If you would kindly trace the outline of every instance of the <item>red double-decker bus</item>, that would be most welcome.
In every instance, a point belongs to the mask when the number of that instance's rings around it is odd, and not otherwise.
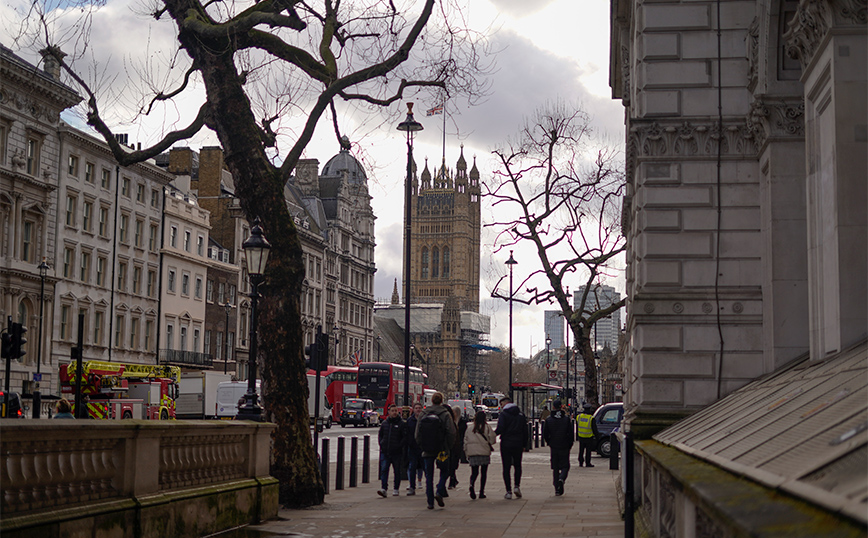
[[[325,387],[325,397],[330,406],[331,415],[334,422],[339,422],[341,412],[347,398],[353,398],[357,397],[357,387],[358,367],[352,367],[336,366],[330,365],[321,374],[322,377],[321,382]],[[314,370],[308,370],[308,375],[314,375]]]
[[[404,390],[404,366],[398,364],[378,362],[360,363],[358,370],[358,397],[372,400],[381,417],[385,419],[388,406],[394,403],[400,407],[406,404],[403,400]],[[408,406],[423,400],[423,371],[417,367],[410,367],[409,398]]]

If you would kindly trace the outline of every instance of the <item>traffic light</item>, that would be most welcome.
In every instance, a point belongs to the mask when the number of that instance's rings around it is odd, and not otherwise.
[[[468,393],[472,395],[475,394],[475,388],[473,384],[468,384]]]
[[[20,323],[13,323],[12,325],[11,344],[9,354],[9,358],[15,359],[19,359],[27,353],[22,347],[27,343],[27,339],[23,335],[27,332],[27,328]]]
[[[306,357],[305,361],[305,365],[308,370],[315,369],[317,362],[317,347],[316,343],[305,346],[305,353]]]
[[[329,335],[326,333],[318,332],[316,337],[317,355],[316,367],[314,368],[318,373],[327,369],[328,361]]]
[[[8,332],[4,331],[2,334],[2,352],[0,352],[0,357],[4,358],[11,358],[12,339],[12,335]]]

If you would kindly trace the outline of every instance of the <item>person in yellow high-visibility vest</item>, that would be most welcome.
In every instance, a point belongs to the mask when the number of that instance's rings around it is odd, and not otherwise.
[[[577,434],[579,442],[579,466],[594,467],[591,463],[591,453],[594,447],[597,435],[597,430],[596,425],[593,419],[593,407],[589,404],[584,404],[582,412],[576,417],[577,425]]]

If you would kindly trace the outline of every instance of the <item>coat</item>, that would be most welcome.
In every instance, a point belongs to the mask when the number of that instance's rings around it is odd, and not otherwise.
[[[392,418],[388,418],[381,424],[378,436],[378,440],[380,451],[391,455],[400,454],[405,450],[408,440],[406,424],[402,418],[400,416]]]
[[[464,450],[467,457],[478,456],[490,456],[493,446],[496,442],[496,435],[489,425],[485,423],[483,433],[474,433],[472,428],[468,426],[464,441]]]
[[[572,421],[568,415],[562,410],[555,410],[545,421],[545,426],[543,430],[543,436],[547,444],[553,449],[570,449],[574,443],[574,438]]]
[[[501,451],[523,449],[527,444],[528,435],[526,418],[515,403],[508,403],[499,414],[497,426],[495,431],[500,437],[500,441]]]

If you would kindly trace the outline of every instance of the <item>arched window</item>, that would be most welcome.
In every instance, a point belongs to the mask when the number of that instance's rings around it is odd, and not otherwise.
[[[450,265],[451,261],[450,250],[448,247],[444,247],[442,255],[443,255],[443,263],[442,278],[446,279],[450,278]]]
[[[18,303],[17,322],[21,324],[26,327],[28,326],[28,308],[24,301]]]
[[[439,249],[436,247],[432,249],[432,269],[431,273],[433,278],[439,278]]]
[[[423,248],[421,255],[421,279],[428,279],[429,269],[429,252],[427,248]]]

